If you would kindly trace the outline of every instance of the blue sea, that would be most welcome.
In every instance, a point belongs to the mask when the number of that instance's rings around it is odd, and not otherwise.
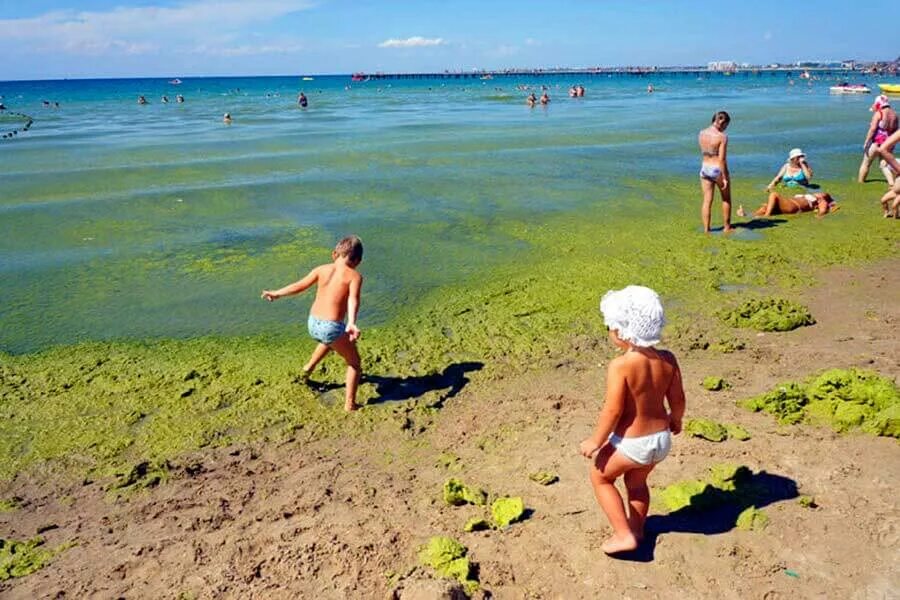
[[[35,122],[29,130],[0,143],[0,350],[19,353],[77,341],[252,334],[276,330],[303,319],[301,304],[269,310],[258,299],[260,289],[284,285],[329,258],[329,249],[345,233],[359,233],[366,243],[364,320],[368,323],[388,322],[395,310],[444,285],[463,283],[523,253],[523,241],[502,235],[495,226],[509,218],[540,222],[547,214],[602,206],[612,214],[627,214],[633,194],[666,203],[666,187],[647,187],[647,182],[695,181],[699,162],[695,136],[717,109],[731,112],[730,163],[734,180],[760,193],[793,147],[803,147],[819,178],[849,182],[855,175],[874,95],[844,96],[828,93],[836,79],[791,82],[785,73],[735,75],[576,75],[401,79],[352,82],[349,76],[218,78],[187,78],[178,86],[161,79],[0,82],[0,95],[8,111],[0,116],[0,135],[23,125],[11,112],[28,114]],[[550,106],[527,108],[523,88],[548,87]],[[585,98],[569,99],[566,90],[577,82],[587,87]],[[309,107],[301,110],[295,100],[301,90],[309,97]],[[868,83],[877,93],[876,80],[856,75],[851,81]],[[234,117],[231,126],[221,120],[226,111]]]

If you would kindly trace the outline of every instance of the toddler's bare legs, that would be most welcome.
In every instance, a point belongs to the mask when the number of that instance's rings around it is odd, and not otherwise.
[[[349,336],[346,332],[337,340],[332,344],[332,348],[342,356],[347,364],[345,398],[345,410],[350,411],[356,410],[358,406],[355,401],[360,377],[360,358],[356,348],[356,343],[349,341]]]
[[[592,465],[590,473],[590,477],[597,500],[608,519],[613,529],[613,535],[601,545],[601,549],[608,554],[627,551],[637,549],[638,541],[631,529],[622,498],[614,484],[615,480],[624,472],[641,467],[615,451],[613,447],[608,443],[601,448]]]
[[[644,536],[644,527],[649,507],[650,494],[647,484],[647,477],[656,465],[650,465],[642,468],[638,468],[628,471],[623,475],[628,495],[629,511],[628,519],[631,530],[638,541],[642,540]]]
[[[303,368],[305,378],[311,374],[318,364],[328,353],[331,349],[327,344],[319,343],[314,350],[307,364]]]

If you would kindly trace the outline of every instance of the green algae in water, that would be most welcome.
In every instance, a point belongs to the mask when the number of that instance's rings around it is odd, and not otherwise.
[[[720,442],[725,440],[728,436],[726,427],[709,419],[703,418],[689,419],[684,425],[684,432],[694,437],[698,437],[713,442]]]
[[[705,389],[709,391],[720,391],[728,388],[731,386],[721,377],[713,376],[709,376],[704,378],[701,385]]]
[[[521,497],[505,497],[496,499],[491,505],[491,511],[493,522],[497,527],[502,529],[523,518],[525,513],[525,508],[524,503]]]
[[[445,482],[443,489],[443,499],[448,505],[459,506],[466,504],[485,505],[487,501],[487,493],[483,490],[467,486],[458,479],[452,478]]]
[[[793,382],[784,384],[772,391],[740,402],[741,406],[754,411],[764,411],[775,416],[780,424],[793,424],[807,421],[815,424],[826,425],[838,432],[847,432],[855,429],[881,436],[900,437],[900,390],[893,381],[873,371],[852,368],[848,369],[830,369],[802,383]]]
[[[43,538],[35,537],[29,540],[20,541],[0,539],[0,582],[15,577],[22,577],[44,568],[58,554],[72,546],[72,544],[65,544],[54,549],[45,548]]]
[[[550,485],[559,481],[559,478],[557,474],[547,471],[540,471],[529,474],[529,479],[541,485],[546,486]]]
[[[491,529],[491,525],[486,519],[478,517],[471,517],[465,524],[463,528],[464,532],[470,532],[486,530]]]
[[[422,564],[431,568],[441,577],[457,579],[471,595],[478,587],[478,582],[474,578],[470,578],[471,570],[466,547],[454,539],[444,536],[434,536],[420,549],[419,559]]]
[[[765,299],[751,299],[735,309],[720,312],[720,316],[725,323],[733,327],[748,328],[763,332],[778,331],[790,331],[799,327],[815,324],[815,320],[807,308],[789,300],[778,298],[767,298]]]
[[[747,531],[755,531],[765,529],[769,522],[769,518],[766,513],[759,509],[751,506],[742,511],[739,515],[736,522],[736,528]]]

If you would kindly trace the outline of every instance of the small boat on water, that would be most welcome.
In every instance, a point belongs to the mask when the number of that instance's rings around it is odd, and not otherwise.
[[[169,84],[175,85],[179,85],[183,82],[180,79],[176,78],[174,79],[169,81]]]
[[[900,83],[896,83],[890,84],[884,83],[886,84],[878,84],[878,85],[882,92],[892,94],[900,94]]]
[[[854,84],[842,83],[829,88],[831,93],[842,94],[866,94],[871,93],[871,89],[866,84]]]
[[[313,81],[314,79],[313,77],[305,76],[301,78],[303,79],[301,80],[306,81]]]
[[[353,73],[351,77],[351,81],[357,82],[362,81],[368,81],[369,77],[364,74],[366,73],[358,72],[357,73]]]

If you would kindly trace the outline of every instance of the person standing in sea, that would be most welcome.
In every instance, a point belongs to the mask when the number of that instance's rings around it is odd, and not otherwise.
[[[731,197],[730,176],[727,163],[727,148],[728,138],[725,131],[730,122],[730,115],[724,111],[720,111],[714,114],[710,126],[700,131],[698,141],[702,155],[702,162],[701,169],[699,174],[703,199],[701,214],[704,232],[709,234],[711,227],[711,209],[716,187],[719,189],[722,201],[723,227],[723,233],[732,232],[731,219]]]

